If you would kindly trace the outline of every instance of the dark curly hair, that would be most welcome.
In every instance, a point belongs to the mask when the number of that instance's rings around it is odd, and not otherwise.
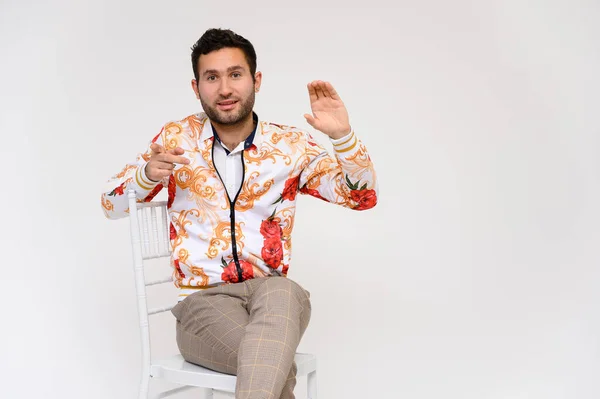
[[[256,55],[254,47],[248,40],[228,29],[208,29],[191,48],[192,52],[191,57],[192,65],[196,82],[199,78],[198,61],[201,55],[205,54],[225,48],[238,48],[243,51],[249,66],[251,75],[254,81],[256,69]]]

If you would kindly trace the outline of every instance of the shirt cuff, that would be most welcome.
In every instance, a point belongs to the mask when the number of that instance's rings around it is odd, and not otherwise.
[[[135,176],[135,182],[139,189],[136,192],[138,198],[145,198],[149,192],[150,192],[161,182],[159,181],[155,182],[149,179],[146,174],[145,170],[147,162],[137,168]]]
[[[334,145],[342,143],[348,139],[351,135],[353,132],[352,128],[351,128],[349,133],[346,135],[338,139],[334,139],[330,138],[330,140]]]
[[[358,142],[355,134],[352,129],[351,132],[345,136],[339,139],[330,139],[333,145],[334,150],[339,153],[342,153],[350,151],[356,147]]]

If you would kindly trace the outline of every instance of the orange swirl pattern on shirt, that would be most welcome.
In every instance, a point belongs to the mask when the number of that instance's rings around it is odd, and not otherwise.
[[[285,154],[278,148],[268,142],[264,141],[259,149],[251,150],[244,154],[244,159],[249,163],[254,163],[258,166],[261,166],[263,162],[267,160],[271,160],[273,165],[277,163],[277,158],[281,158],[284,162],[285,165],[291,165],[292,159],[289,155]]]
[[[196,209],[186,211],[182,211],[177,214],[175,218],[173,218],[172,222],[177,229],[177,235],[175,239],[171,241],[171,246],[173,250],[183,243],[184,240],[189,238],[189,235],[186,229],[186,226],[191,225],[192,221],[188,219],[190,215],[197,217],[199,216],[199,211]],[[181,259],[181,257],[178,258]]]
[[[188,190],[188,197],[196,203],[197,207],[199,221],[202,223],[210,223],[212,227],[216,225],[219,218],[218,214],[219,210],[225,210],[229,209],[229,203],[221,201],[224,194],[224,186],[216,179],[213,171],[206,167],[199,167],[192,168],[187,165],[175,171],[175,183],[183,190]],[[209,180],[214,184],[207,184]]]
[[[224,251],[228,250],[232,243],[231,234],[231,223],[228,221],[223,221],[218,223],[214,230],[214,234],[210,241],[210,244],[206,253],[206,254],[210,260],[216,258],[220,251],[218,250]],[[235,224],[236,242],[238,247],[238,251],[242,251],[244,244],[244,236],[241,229],[243,222],[239,222]]]
[[[273,179],[266,180],[262,184],[258,182],[260,175],[259,171],[255,171],[250,173],[247,179],[243,182],[242,187],[235,205],[235,210],[242,212],[247,211],[253,208],[255,201],[259,201],[261,197],[267,193],[274,183]]]

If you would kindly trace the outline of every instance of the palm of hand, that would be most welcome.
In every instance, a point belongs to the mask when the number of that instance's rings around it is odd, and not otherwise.
[[[346,130],[349,123],[348,113],[342,101],[333,99],[329,97],[323,97],[311,102],[311,109],[315,119],[317,127],[319,126],[318,130],[325,132],[323,133],[332,132],[338,132]]]
[[[312,113],[314,115],[305,114],[306,121],[313,127],[334,139],[342,137],[350,132],[349,116],[344,104],[334,88],[329,82],[315,81],[308,84],[308,89]]]

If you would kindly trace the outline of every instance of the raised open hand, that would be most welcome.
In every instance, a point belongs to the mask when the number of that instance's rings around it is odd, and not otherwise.
[[[318,80],[307,84],[310,100],[312,115],[308,114],[303,114],[307,121],[312,127],[326,134],[333,139],[338,139],[348,134],[351,130],[348,113],[344,104],[334,88],[330,83]]]

